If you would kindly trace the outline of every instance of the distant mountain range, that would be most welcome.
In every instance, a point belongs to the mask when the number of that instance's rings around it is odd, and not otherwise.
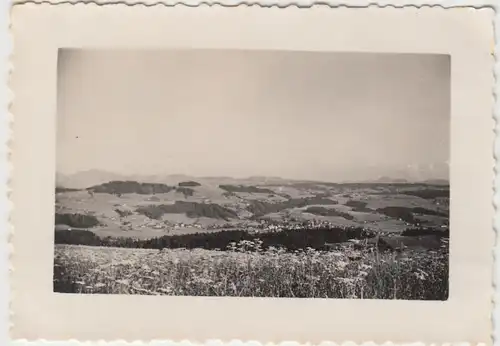
[[[146,183],[158,183],[174,185],[184,181],[195,181],[208,184],[282,184],[302,181],[300,180],[286,179],[278,177],[254,176],[246,178],[216,177],[195,177],[181,174],[165,175],[123,175],[115,173],[93,169],[68,175],[56,173],[56,186],[62,188],[70,188],[81,189],[113,181],[134,181]],[[384,176],[374,180],[356,181],[344,181],[346,183],[423,183],[433,185],[448,185],[450,181],[443,179],[432,179],[421,181],[409,181],[405,179]]]
[[[448,185],[450,181],[443,179],[433,179],[417,181],[412,181],[407,179],[401,178],[393,178],[385,176],[384,176],[372,181],[356,181],[359,183],[380,183],[391,184],[420,183],[432,185]]]
[[[422,182],[431,185],[449,185],[449,180],[443,179],[429,179]]]

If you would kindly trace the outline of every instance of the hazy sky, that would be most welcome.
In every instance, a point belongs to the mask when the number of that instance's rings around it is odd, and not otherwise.
[[[444,55],[287,52],[283,51],[186,50],[180,51],[115,51],[63,50],[59,55],[57,171],[64,174],[93,169],[125,174],[185,174],[199,176],[226,176],[241,177],[262,175],[304,179],[341,180],[374,179],[383,175],[418,179],[447,178],[450,134],[450,59]]]

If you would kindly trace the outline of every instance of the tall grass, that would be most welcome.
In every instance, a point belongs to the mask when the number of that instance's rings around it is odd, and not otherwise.
[[[209,296],[236,296],[308,298],[367,298],[421,300],[446,300],[448,295],[448,260],[447,243],[437,252],[408,252],[406,257],[393,253],[380,253],[369,250],[355,250],[349,247],[340,251],[319,251],[310,249],[287,252],[282,249],[271,248],[261,250],[259,241],[243,241],[231,246],[231,251],[171,249],[156,250],[57,245],[55,251],[54,276],[54,292],[86,293],[131,294]]]

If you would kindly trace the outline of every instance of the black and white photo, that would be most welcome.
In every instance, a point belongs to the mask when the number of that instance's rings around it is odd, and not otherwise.
[[[315,5],[308,7],[288,6],[154,5],[148,0],[143,5],[52,4],[21,4],[12,9],[12,35],[15,40],[10,88],[12,92],[9,196],[11,211],[9,219],[11,335],[16,340],[171,344],[175,343],[276,345],[285,342],[299,344],[469,343],[492,346],[493,276],[495,264],[494,144],[494,33],[492,8],[427,6],[377,6],[358,7]]]
[[[62,49],[58,61],[54,292],[205,296],[446,300],[448,295],[449,257],[448,242],[454,231],[449,227],[450,57],[444,54],[410,54],[241,50],[94,50]]]

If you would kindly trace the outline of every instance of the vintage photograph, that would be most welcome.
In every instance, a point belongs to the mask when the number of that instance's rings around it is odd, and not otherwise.
[[[14,340],[169,343],[309,344],[342,343],[444,344],[457,343],[492,345],[494,286],[494,128],[494,44],[493,9],[426,7],[336,7],[186,6],[70,5],[24,4],[13,9],[12,32],[15,42],[10,88],[13,92],[10,199],[10,287],[11,335]]]
[[[61,50],[58,57],[56,188],[53,291],[62,293],[313,298],[345,298],[423,300],[446,300],[448,296],[450,89],[450,59],[449,55],[245,50]]]

